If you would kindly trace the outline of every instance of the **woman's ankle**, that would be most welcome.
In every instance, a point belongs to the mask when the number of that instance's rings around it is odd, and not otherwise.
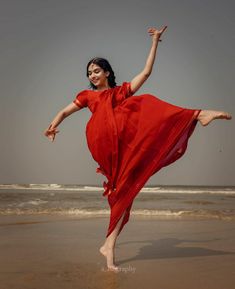
[[[105,248],[106,249],[113,250],[115,246],[114,244],[107,243],[103,245]]]

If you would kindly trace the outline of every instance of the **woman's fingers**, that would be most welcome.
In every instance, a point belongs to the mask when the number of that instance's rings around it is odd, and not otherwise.
[[[55,134],[51,135],[50,134],[49,139],[53,142],[55,138]]]
[[[163,33],[167,28],[167,26],[165,26],[162,30],[161,28],[159,35],[160,33],[160,37]]]
[[[163,41],[160,39],[163,33],[167,28],[167,26],[164,26],[164,28],[160,30],[159,36],[160,34],[159,41]]]
[[[167,28],[167,26],[164,26],[162,29],[158,30],[156,28],[150,27],[148,30],[149,33],[152,34],[156,34],[154,33],[158,34],[162,34]]]
[[[160,31],[162,34],[167,28],[167,26],[164,26]]]
[[[52,132],[54,134],[59,133],[59,131],[57,130]]]
[[[55,128],[51,129],[47,129],[44,133],[45,136],[47,137],[53,142],[55,138],[56,133],[60,133],[58,132],[60,131]]]
[[[46,130],[44,134],[47,136],[51,134],[54,134],[59,133],[59,130],[53,129],[49,129],[51,130]]]
[[[155,29],[157,28],[151,27],[149,28],[148,31],[150,35],[154,37],[155,36],[157,36],[159,41],[162,41],[160,38],[162,34],[167,28],[167,26],[165,26],[160,30]]]
[[[49,135],[48,138],[52,141],[53,140],[53,136],[51,135]]]
[[[49,132],[60,132],[55,128],[51,129],[48,129]]]
[[[157,30],[154,28],[150,28],[149,27],[148,32],[152,33],[151,34],[155,32]]]

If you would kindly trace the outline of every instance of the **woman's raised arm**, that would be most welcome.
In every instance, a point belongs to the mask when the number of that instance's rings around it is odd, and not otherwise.
[[[160,38],[163,32],[166,30],[167,26],[165,26],[160,30],[155,29],[157,28],[149,28],[148,31],[149,33],[152,37],[152,45],[147,59],[146,64],[142,72],[135,76],[130,83],[131,90],[133,93],[133,94],[140,88],[150,75],[152,71],[152,69],[155,59],[158,43],[158,42],[162,40]]]
[[[48,128],[44,131],[44,135],[50,139],[52,141],[54,141],[56,133],[60,132],[55,128],[64,120],[64,119],[73,113],[81,109],[81,108],[72,102],[73,103],[71,103],[59,112],[58,113],[53,120]]]

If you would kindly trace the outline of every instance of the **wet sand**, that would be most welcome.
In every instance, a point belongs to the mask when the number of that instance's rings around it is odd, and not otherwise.
[[[187,219],[162,219],[151,217],[143,217],[131,216],[129,223],[125,226],[117,241],[116,256],[116,262],[120,269],[118,273],[106,272],[105,260],[98,250],[104,240],[109,219],[103,217],[82,219],[74,216],[32,215],[22,216],[0,216],[0,289],[49,289],[56,288],[61,289],[80,288],[84,289],[89,288],[95,289],[104,288],[108,289],[123,288],[195,289],[233,289],[235,282],[235,221]]]

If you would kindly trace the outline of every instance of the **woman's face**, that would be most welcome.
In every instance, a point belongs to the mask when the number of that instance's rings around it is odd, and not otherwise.
[[[99,66],[97,64],[91,63],[89,67],[88,68],[88,77],[91,82],[98,88],[107,87],[108,85],[108,80],[107,78],[109,74],[109,71],[104,72],[104,70]]]

